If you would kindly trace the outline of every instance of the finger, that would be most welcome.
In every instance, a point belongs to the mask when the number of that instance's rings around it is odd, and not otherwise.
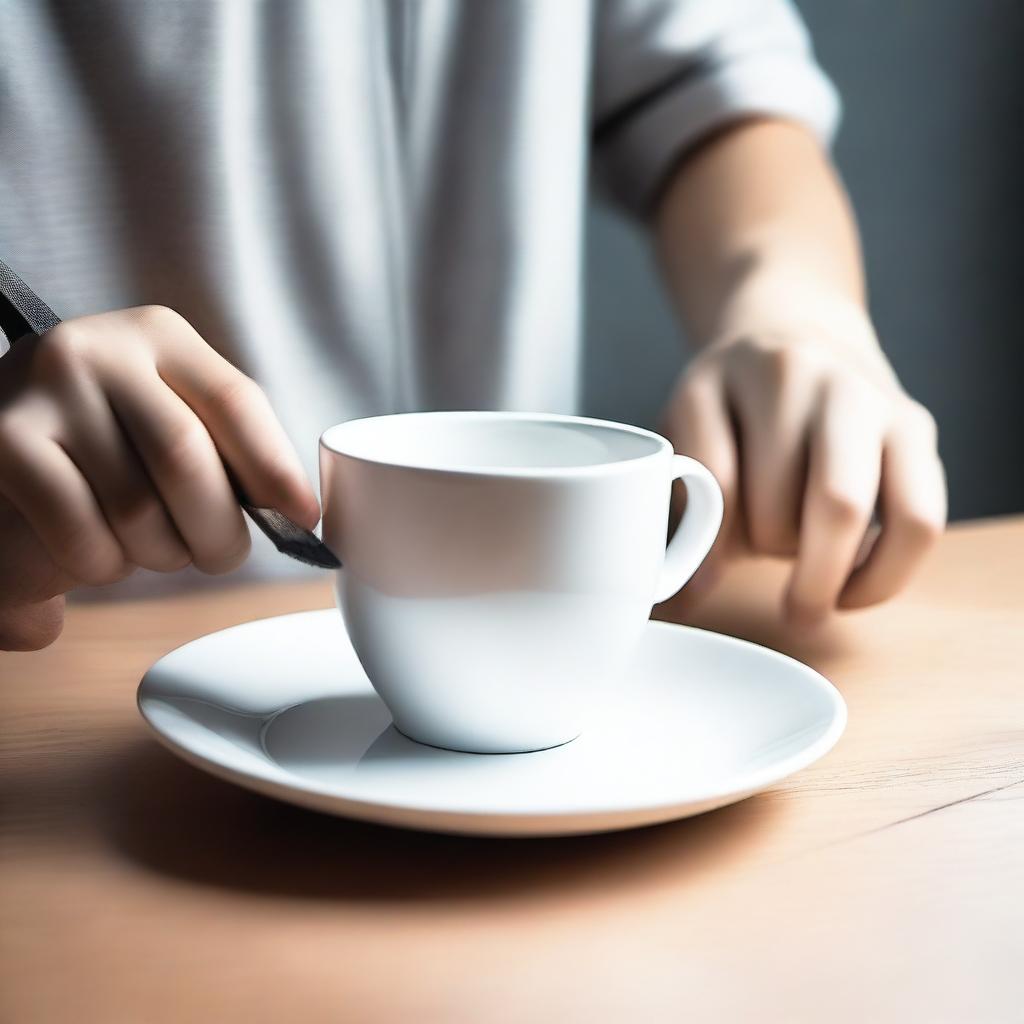
[[[816,391],[810,380],[797,374],[791,366],[779,361],[753,375],[738,366],[730,381],[730,390],[740,427],[740,473],[744,523],[751,549],[758,554],[779,557],[791,557],[796,555],[801,508],[807,472],[807,428],[816,400]]]
[[[736,548],[737,476],[737,456],[733,427],[723,385],[715,375],[707,374],[685,378],[673,397],[666,415],[668,434],[676,451],[694,458],[708,468],[719,483],[724,498],[724,514],[718,537],[711,551],[683,592],[693,598],[698,597],[714,584],[725,562]],[[676,501],[684,496],[681,486],[676,492]]]
[[[79,581],[68,574],[55,563],[35,532],[12,504],[5,499],[0,498],[0,608],[9,609],[16,607],[40,604],[73,588]]]
[[[845,608],[863,607],[886,600],[903,588],[941,534],[946,521],[947,505],[945,476],[931,431],[912,426],[891,435],[885,446],[882,460],[881,505],[882,531],[865,564],[855,571],[840,596],[839,605]]]
[[[240,509],[217,450],[203,423],[154,371],[134,373],[130,382],[115,380],[108,383],[108,394],[113,408],[142,461],[197,569],[212,574],[227,572],[241,564],[249,552],[250,540]]]
[[[64,597],[61,595],[42,602],[5,608],[0,608],[0,651],[35,651],[43,649],[55,641],[62,631],[64,616]]]
[[[0,459],[0,490],[37,535],[52,562],[77,582],[96,585],[114,582],[124,576],[131,568],[117,539],[112,533],[89,485],[71,459],[56,442],[27,430],[4,431]]]
[[[838,596],[851,572],[875,506],[879,483],[882,441],[881,421],[847,390],[833,389],[826,393],[812,425],[807,484],[803,501],[798,555],[785,598],[787,615],[796,622],[811,623],[822,619],[836,604]]]
[[[316,496],[293,447],[272,409],[262,389],[211,348],[186,321],[165,309],[157,315],[177,317],[176,331],[188,343],[162,348],[158,358],[158,369],[161,376],[202,420],[222,457],[238,478],[248,497],[257,506],[276,508],[303,526],[313,527],[319,519],[319,507]]]
[[[75,392],[63,395],[68,417],[58,439],[90,484],[106,519],[129,561],[138,566],[157,571],[175,571],[190,563],[191,556],[170,518],[159,495],[117,420],[105,395],[91,377],[79,377],[67,385]]]

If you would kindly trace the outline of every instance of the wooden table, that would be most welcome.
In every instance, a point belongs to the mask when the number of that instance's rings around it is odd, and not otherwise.
[[[319,816],[244,792],[181,763],[150,739],[134,708],[135,684],[153,659],[191,637],[253,617],[329,604],[322,584],[232,589],[152,602],[75,607],[59,644],[37,655],[0,655],[3,817],[0,875],[0,1022],[57,1022],[666,1021],[1022,1021],[1024,1012],[1024,518],[966,525],[952,530],[909,594],[884,608],[846,617],[813,636],[795,636],[780,625],[773,608],[782,578],[774,564],[737,569],[698,622],[774,646],[817,667],[838,685],[850,706],[849,730],[833,754],[770,792],[704,817],[631,833],[558,840],[481,840],[396,831]]]

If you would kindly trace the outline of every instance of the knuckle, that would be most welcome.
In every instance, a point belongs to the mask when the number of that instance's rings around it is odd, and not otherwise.
[[[60,546],[64,566],[75,578],[88,585],[101,585],[118,581],[125,576],[125,561],[119,550],[96,540],[91,531],[85,530],[75,530],[61,539]]]
[[[149,549],[138,556],[136,560],[140,566],[154,572],[168,573],[180,571],[192,563],[192,555],[180,545],[163,545],[156,549]]]
[[[266,490],[270,499],[269,505],[275,505],[281,497],[294,495],[297,485],[296,474],[284,456],[266,460],[261,467],[261,476]]]
[[[195,567],[207,575],[222,575],[232,571],[240,566],[248,556],[251,546],[251,538],[243,523],[235,536],[224,546],[213,553],[194,556]]]
[[[817,495],[817,506],[822,516],[828,521],[840,528],[855,526],[868,519],[870,510],[862,500],[836,486],[827,486]]]
[[[146,569],[159,572],[173,572],[185,568],[191,561],[191,555],[175,534],[166,511],[160,499],[152,492],[134,490],[126,492],[111,502],[107,512],[108,520],[134,563]]]
[[[874,425],[884,425],[891,417],[891,400],[871,383],[851,375],[831,379],[824,392],[826,400],[847,411],[850,416],[856,416],[862,423]]]
[[[678,395],[687,396],[701,396],[716,393],[719,386],[719,368],[717,364],[717,358],[714,353],[703,352],[695,356],[679,379],[677,386]]]
[[[906,415],[913,428],[918,431],[933,444],[937,444],[939,432],[937,421],[932,413],[922,404],[914,400],[910,400]]]
[[[915,510],[906,516],[902,524],[902,530],[908,543],[916,548],[923,549],[930,547],[939,539],[945,529],[945,515],[931,514],[923,510]]]
[[[690,442],[695,422],[700,418],[707,386],[695,379],[688,373],[677,384],[663,414],[662,424],[663,432],[670,438],[677,450],[682,450]]]
[[[243,523],[238,532],[235,543],[227,551],[224,557],[224,572],[230,571],[241,565],[248,557],[251,547],[251,537]]]
[[[108,576],[104,581],[106,583],[116,583],[128,577],[135,571],[136,565],[128,559],[122,557],[111,565],[111,569]]]
[[[746,334],[734,338],[728,343],[727,350],[722,350],[732,353],[738,358],[750,360],[759,360],[765,350],[764,341],[752,335]]]
[[[166,556],[162,564],[155,567],[157,571],[168,572],[175,572],[183,570],[192,564],[192,557],[190,552],[181,545],[177,545],[174,551]]]
[[[101,586],[118,582],[130,573],[131,569],[126,567],[124,559],[111,556],[104,557],[98,556],[93,556],[77,564],[75,570],[76,574],[81,583],[91,586]]]
[[[60,566],[77,580],[88,585],[101,585],[117,581],[124,576],[125,559],[119,547],[100,535],[88,524],[75,522],[67,525],[56,538]]]
[[[778,346],[762,346],[759,357],[762,371],[773,384],[779,389],[792,383],[793,378],[799,368],[799,360],[790,349]]]
[[[160,333],[178,329],[186,322],[182,316],[172,309],[166,306],[157,304],[152,304],[138,307],[132,312],[137,325],[145,332]]]
[[[785,601],[786,612],[790,619],[805,624],[819,622],[826,618],[832,607],[831,603],[823,596],[809,591],[805,586],[798,591],[792,590],[787,594]]]
[[[200,422],[194,418],[179,426],[174,435],[161,446],[155,456],[156,470],[158,474],[173,480],[190,478],[198,474],[210,456],[212,443],[208,434]]]
[[[123,488],[108,501],[106,510],[109,518],[118,528],[133,533],[141,529],[160,524],[164,516],[162,504],[153,493],[135,488]]]
[[[766,523],[755,517],[749,525],[749,539],[754,554],[777,558],[788,558],[793,556],[797,549],[797,538],[794,530],[788,529],[780,524]]]
[[[236,372],[232,372],[210,387],[208,398],[209,402],[224,414],[232,416],[256,402],[263,400],[265,396],[261,388],[252,380],[243,374]]]
[[[88,330],[81,325],[72,321],[68,321],[57,325],[41,337],[32,356],[32,374],[37,379],[59,379],[80,373],[89,346]]]
[[[758,372],[777,390],[786,390],[803,380],[811,368],[813,358],[807,350],[783,343],[764,340],[754,343],[757,355]]]
[[[761,339],[750,339],[740,343],[741,365],[746,367],[745,373],[749,375],[748,380],[762,388],[780,404],[789,400],[795,392],[804,391],[816,378],[821,376],[824,364],[821,356],[808,348],[787,343],[783,340]]]
[[[723,388],[718,375],[707,369],[701,369],[696,372],[687,375],[680,385],[678,393],[679,411],[686,418],[703,418],[709,408],[713,409],[722,394]]]

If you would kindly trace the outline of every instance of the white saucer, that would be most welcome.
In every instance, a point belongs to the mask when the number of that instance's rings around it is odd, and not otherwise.
[[[536,753],[493,755],[457,753],[419,745],[397,732],[358,663],[335,609],[254,621],[195,640],[160,659],[144,677],[138,693],[139,709],[160,740],[190,763],[253,790],[325,812],[387,824],[435,831],[497,835],[563,835],[623,829],[681,818],[732,803],[765,788],[818,759],[834,745],[846,725],[845,703],[832,685],[811,669],[775,652],[736,639],[686,627],[651,622],[617,701],[574,742]]]

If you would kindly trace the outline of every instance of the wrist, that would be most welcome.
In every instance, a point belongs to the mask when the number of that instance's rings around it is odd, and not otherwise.
[[[763,335],[794,336],[814,341],[824,346],[836,345],[879,350],[879,344],[863,299],[838,283],[801,267],[782,267],[774,266],[749,273],[735,284],[700,336],[691,339],[701,350],[711,345],[720,346],[735,341]]]

